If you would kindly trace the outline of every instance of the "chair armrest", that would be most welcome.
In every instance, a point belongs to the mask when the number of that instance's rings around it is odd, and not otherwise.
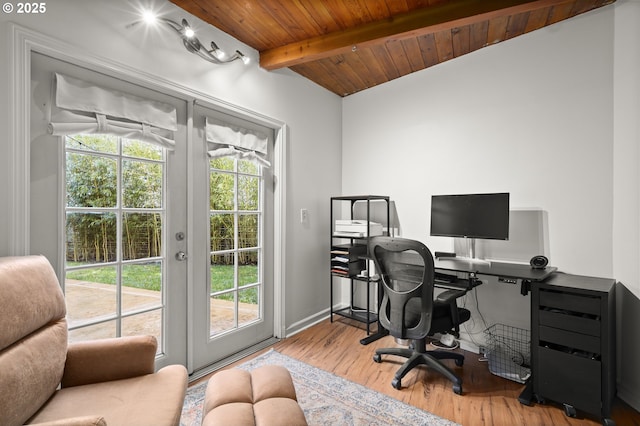
[[[76,417],[44,422],[32,424],[32,426],[108,426],[103,416],[82,416],[80,417]]]
[[[154,373],[157,342],[154,336],[126,336],[128,337],[113,338],[79,342],[69,344],[63,377],[61,383],[62,388],[130,378]]]
[[[437,295],[435,300],[436,302],[441,303],[449,303],[460,297],[464,296],[467,292],[464,290],[447,290]]]

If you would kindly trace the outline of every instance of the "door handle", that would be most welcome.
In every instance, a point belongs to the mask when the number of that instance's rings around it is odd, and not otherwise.
[[[187,254],[183,251],[178,251],[175,255],[175,259],[179,261],[183,261],[187,259]]]

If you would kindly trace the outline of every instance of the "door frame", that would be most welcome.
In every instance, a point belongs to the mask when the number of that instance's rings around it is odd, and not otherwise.
[[[8,128],[9,144],[8,155],[10,159],[8,196],[11,208],[9,215],[10,231],[8,249],[10,255],[18,256],[30,254],[30,231],[29,227],[30,207],[30,142],[31,53],[35,52],[61,60],[184,100],[188,103],[187,121],[187,168],[192,161],[190,154],[194,132],[192,118],[194,101],[202,101],[214,106],[221,111],[243,116],[272,129],[274,133],[274,163],[272,167],[275,181],[274,202],[274,337],[283,338],[285,330],[285,314],[286,188],[286,156],[288,140],[288,126],[284,122],[216,98],[164,78],[94,54],[83,51],[72,45],[13,23],[8,23],[10,51],[9,78],[10,85],[8,93],[10,107]],[[187,269],[187,313],[192,312],[194,300],[193,264],[189,262]],[[187,368],[192,374],[193,323],[187,315]],[[192,215],[194,197],[192,176],[188,174],[187,214]],[[60,273],[64,260],[61,254],[54,267]],[[188,221],[188,237],[195,233],[193,221]],[[188,253],[195,249],[192,238],[187,238]]]

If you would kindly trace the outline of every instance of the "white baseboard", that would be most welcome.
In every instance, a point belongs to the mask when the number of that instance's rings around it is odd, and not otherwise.
[[[285,338],[293,336],[293,335],[306,329],[330,317],[330,313],[329,309],[326,309],[315,314],[288,326],[285,330]]]

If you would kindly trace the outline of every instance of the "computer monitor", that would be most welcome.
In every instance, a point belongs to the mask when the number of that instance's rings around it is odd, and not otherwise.
[[[509,234],[509,193],[486,193],[482,194],[433,195],[431,201],[431,225],[430,232],[431,236],[444,236],[471,239],[471,257],[475,257],[475,239],[485,239],[508,240]]]

